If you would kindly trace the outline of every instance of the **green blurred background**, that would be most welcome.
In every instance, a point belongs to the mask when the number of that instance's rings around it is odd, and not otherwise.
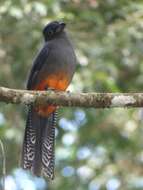
[[[42,28],[49,22],[53,20],[64,20],[67,24],[67,30],[71,38],[75,48],[78,59],[78,64],[75,76],[69,89],[73,92],[141,92],[143,89],[143,0],[59,0],[60,1],[50,0],[32,1],[24,0],[0,0],[0,86],[4,86],[10,88],[25,89],[27,77],[34,58],[37,52],[41,47],[43,43]],[[59,119],[56,134],[56,176],[54,182],[49,182],[26,173],[19,168],[19,163],[26,118],[27,108],[22,105],[7,105],[0,102],[0,137],[4,144],[6,155],[6,165],[7,169],[6,184],[6,190],[68,190],[143,190],[143,109],[104,109],[62,108],[59,111]],[[0,173],[2,177],[2,157],[0,153]]]

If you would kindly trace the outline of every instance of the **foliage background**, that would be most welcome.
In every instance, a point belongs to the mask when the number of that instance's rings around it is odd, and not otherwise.
[[[64,20],[67,24],[67,29],[75,47],[78,60],[77,70],[70,88],[71,91],[78,92],[138,92],[142,91],[143,83],[143,2],[139,0],[61,0],[57,1],[53,0],[30,1],[26,0],[2,0],[0,3],[0,86],[25,89],[26,79],[37,51],[41,48],[43,41],[41,30],[45,24],[52,20]],[[105,109],[97,110],[93,109],[71,108],[61,108],[59,112],[59,120],[57,129],[56,146],[56,179],[52,182],[48,182],[41,178],[37,178],[23,171],[18,167],[20,158],[26,115],[26,107],[18,105],[7,105],[1,102],[0,107],[0,137],[4,144],[6,152],[7,175],[6,178],[6,190],[38,190],[55,189],[100,190],[139,190],[143,189],[143,116],[142,109]],[[2,163],[0,167],[1,176],[2,176]],[[0,153],[0,161],[2,162],[2,158]]]

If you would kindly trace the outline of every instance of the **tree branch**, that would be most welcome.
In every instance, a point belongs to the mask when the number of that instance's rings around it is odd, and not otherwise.
[[[54,105],[72,107],[86,107],[103,108],[124,107],[143,107],[143,93],[80,93],[76,94],[67,92],[63,92],[45,91],[32,91],[24,90],[10,89],[2,87],[0,87],[0,102],[10,103],[19,104],[23,104],[27,105],[31,104],[40,105],[46,105],[50,104]]]

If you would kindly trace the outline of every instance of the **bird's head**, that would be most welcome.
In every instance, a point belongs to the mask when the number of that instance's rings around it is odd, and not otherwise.
[[[62,33],[64,29],[66,24],[63,22],[53,21],[55,22],[51,22],[44,27],[43,32],[44,37],[45,41],[48,41],[52,39]]]

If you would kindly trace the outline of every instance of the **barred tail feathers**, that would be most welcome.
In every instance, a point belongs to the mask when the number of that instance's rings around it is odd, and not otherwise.
[[[55,155],[54,154],[55,134],[56,114],[56,112],[52,113],[50,116],[46,117],[42,117],[37,114],[33,109],[34,108],[30,107],[27,119],[26,128],[25,133],[23,146],[22,163],[23,168],[31,170],[35,175],[39,176],[42,174],[47,177],[53,179],[54,177],[54,159]]]

